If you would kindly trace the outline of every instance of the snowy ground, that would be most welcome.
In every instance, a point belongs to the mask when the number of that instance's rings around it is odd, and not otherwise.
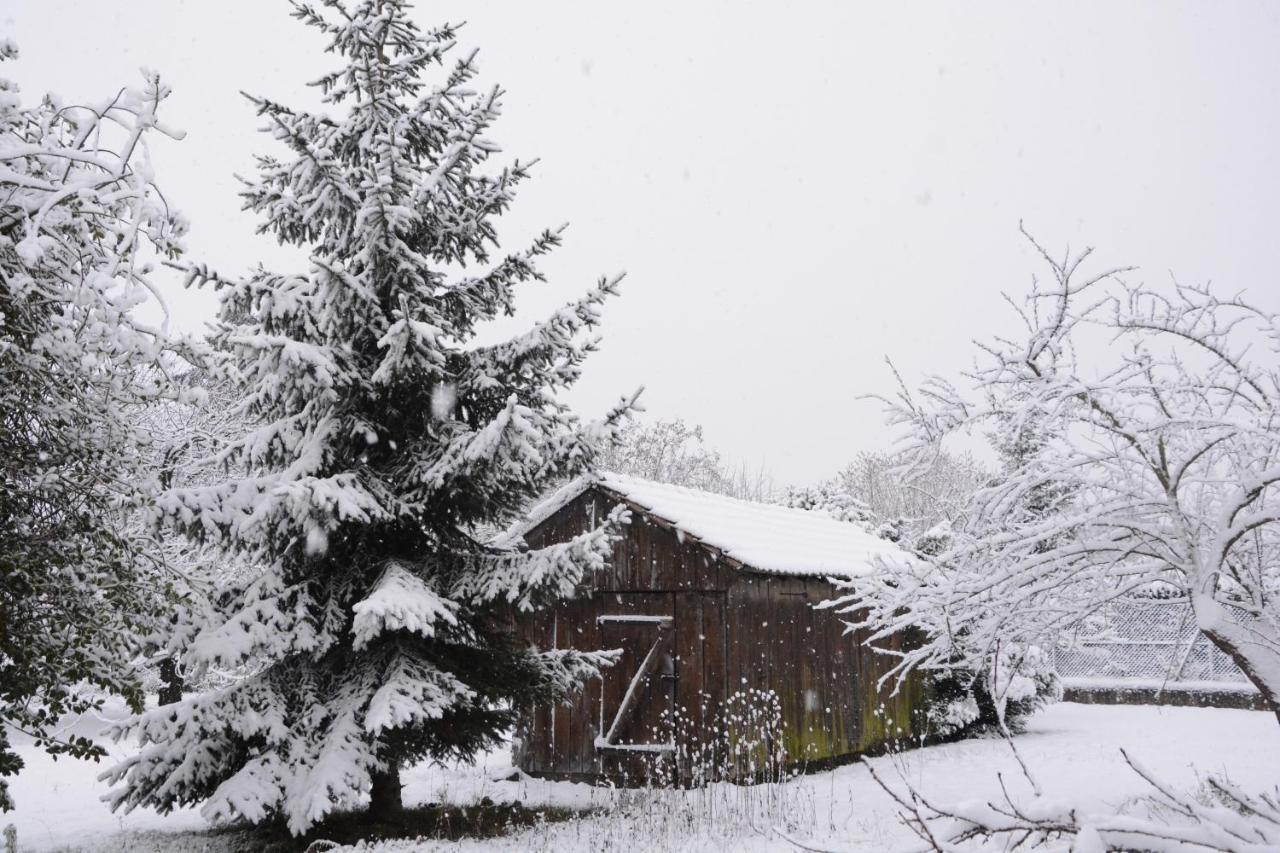
[[[493,781],[511,766],[505,755],[493,754],[475,768],[417,768],[407,776],[406,802],[447,801],[466,804],[487,796],[497,802],[612,808],[610,814],[541,827],[498,842],[405,842],[378,846],[378,851],[499,849],[504,850],[713,850],[788,851],[796,849],[773,830],[788,825],[795,837],[833,850],[883,851],[910,839],[885,795],[874,785],[864,767],[852,766],[799,778],[786,786],[765,790],[725,786],[697,792],[614,792],[584,785],[531,780]],[[1257,790],[1280,783],[1280,728],[1272,714],[1252,711],[1138,706],[1089,706],[1063,703],[1037,716],[1019,742],[1022,753],[1048,794],[1065,798],[1088,810],[1104,810],[1146,792],[1145,785],[1124,764],[1117,749],[1122,745],[1158,775],[1191,790],[1207,772],[1225,771],[1243,788]],[[11,821],[18,828],[19,850],[226,850],[202,831],[205,823],[193,810],[162,817],[148,811],[113,817],[96,799],[104,789],[95,779],[99,767],[65,759],[54,762],[29,746],[22,749],[28,768],[12,784],[18,811],[0,817],[0,826]],[[908,752],[903,757],[907,774],[928,793],[945,802],[998,795],[997,771],[1015,786],[1025,786],[1006,745],[999,740],[974,740]]]

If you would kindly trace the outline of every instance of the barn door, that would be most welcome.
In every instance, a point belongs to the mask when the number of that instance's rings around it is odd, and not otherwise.
[[[622,650],[621,660],[604,672],[601,684],[600,721],[595,745],[598,751],[605,754],[662,755],[673,751],[671,724],[676,692],[674,602],[671,594],[639,593],[605,593],[597,617],[601,648]]]
[[[677,703],[680,713],[675,739],[679,745],[680,759],[677,769],[682,780],[698,784],[719,778],[720,759],[725,720],[723,716],[728,668],[726,627],[724,618],[725,592],[689,591],[677,595],[675,642],[678,683]]]

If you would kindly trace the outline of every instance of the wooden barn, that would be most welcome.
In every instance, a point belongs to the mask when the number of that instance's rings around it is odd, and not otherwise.
[[[539,547],[565,541],[592,527],[621,502],[632,511],[626,535],[616,546],[610,566],[587,579],[579,596],[549,609],[521,617],[517,631],[539,648],[622,649],[621,661],[567,704],[529,709],[518,735],[516,764],[530,775],[591,781],[634,780],[652,771],[657,760],[707,753],[726,733],[745,705],[759,705],[762,695],[781,706],[781,724],[768,734],[792,765],[826,765],[884,747],[892,739],[910,736],[923,691],[914,682],[894,695],[875,686],[890,660],[862,646],[860,636],[848,635],[838,615],[814,606],[838,594],[829,578],[876,570],[882,560],[910,560],[904,552],[853,525],[814,512],[756,503],[615,474],[599,474],[577,479],[542,503],[505,536]]]

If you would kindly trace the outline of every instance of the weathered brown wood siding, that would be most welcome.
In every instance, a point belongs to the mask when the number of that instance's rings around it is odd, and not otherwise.
[[[781,700],[787,756],[795,763],[824,762],[881,748],[891,740],[913,735],[913,711],[919,708],[924,698],[917,679],[896,692],[891,684],[878,689],[877,682],[892,664],[892,660],[861,645],[866,633],[846,634],[844,622],[830,611],[815,609],[815,605],[837,596],[836,590],[824,579],[745,573],[728,591],[728,679],[735,688],[771,689]]]
[[[670,617],[675,621],[670,642],[673,676],[656,669],[653,683],[645,686],[643,722],[668,704],[682,710],[682,738],[712,738],[721,706],[735,693],[752,689],[773,691],[782,703],[784,746],[792,763],[827,762],[882,747],[888,740],[912,735],[912,712],[923,700],[916,683],[894,695],[875,684],[891,661],[861,646],[862,637],[844,634],[844,624],[833,613],[812,607],[836,593],[824,579],[773,575],[743,569],[692,538],[679,535],[668,523],[632,507],[632,521],[608,568],[595,574],[581,597],[519,620],[523,638],[543,648],[598,649],[633,638],[619,672],[634,671],[639,649],[657,634],[643,634],[643,626],[600,626],[598,617],[612,613]],[[601,702],[616,709],[626,680],[615,675],[590,684],[567,705],[529,709],[521,729],[518,763],[528,773],[579,778],[635,776],[641,762],[636,755],[596,750],[596,740],[610,721],[601,719]],[[566,505],[526,536],[531,548],[565,541],[592,526],[618,503],[617,497],[592,489]],[[672,681],[670,696],[661,692]]]

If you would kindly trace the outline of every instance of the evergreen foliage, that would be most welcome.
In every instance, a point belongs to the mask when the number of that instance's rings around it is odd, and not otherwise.
[[[790,486],[785,489],[779,502],[786,506],[820,513],[836,520],[848,522],[869,529],[872,522],[872,515],[866,505],[848,492],[839,477],[820,482],[816,485],[800,487]]]
[[[235,281],[198,267],[191,276],[224,289],[212,371],[241,389],[236,414],[255,426],[218,453],[231,475],[221,482],[173,487],[158,502],[161,520],[262,568],[224,593],[219,620],[196,633],[182,660],[187,672],[248,666],[252,674],[225,687],[142,716],[118,730],[138,734],[142,751],[112,770],[113,807],[155,806],[162,811],[201,800],[209,818],[257,821],[279,815],[299,834],[337,808],[358,807],[372,793],[375,811],[398,806],[398,768],[421,759],[467,758],[496,742],[528,702],[558,700],[611,660],[609,654],[525,648],[510,634],[510,614],[572,594],[585,573],[604,564],[626,515],[621,510],[568,543],[530,552],[498,551],[477,531],[508,522],[548,485],[586,469],[633,403],[625,399],[599,422],[581,423],[556,396],[577,380],[604,302],[617,291],[618,279],[603,279],[584,296],[515,338],[491,345],[476,342],[486,322],[512,313],[518,285],[543,278],[536,261],[561,242],[561,229],[545,231],[522,251],[498,257],[496,222],[530,172],[525,162],[488,169],[499,148],[486,135],[500,114],[500,90],[476,90],[474,52],[449,63],[457,34],[452,26],[420,31],[400,0],[330,1],[319,7],[295,2],[295,17],[324,36],[341,67],[317,81],[332,115],[296,110],[264,98],[251,99],[288,156],[259,158],[259,177],[244,190],[245,205],[263,216],[262,230],[309,253],[309,271],[279,273],[260,268]]]

